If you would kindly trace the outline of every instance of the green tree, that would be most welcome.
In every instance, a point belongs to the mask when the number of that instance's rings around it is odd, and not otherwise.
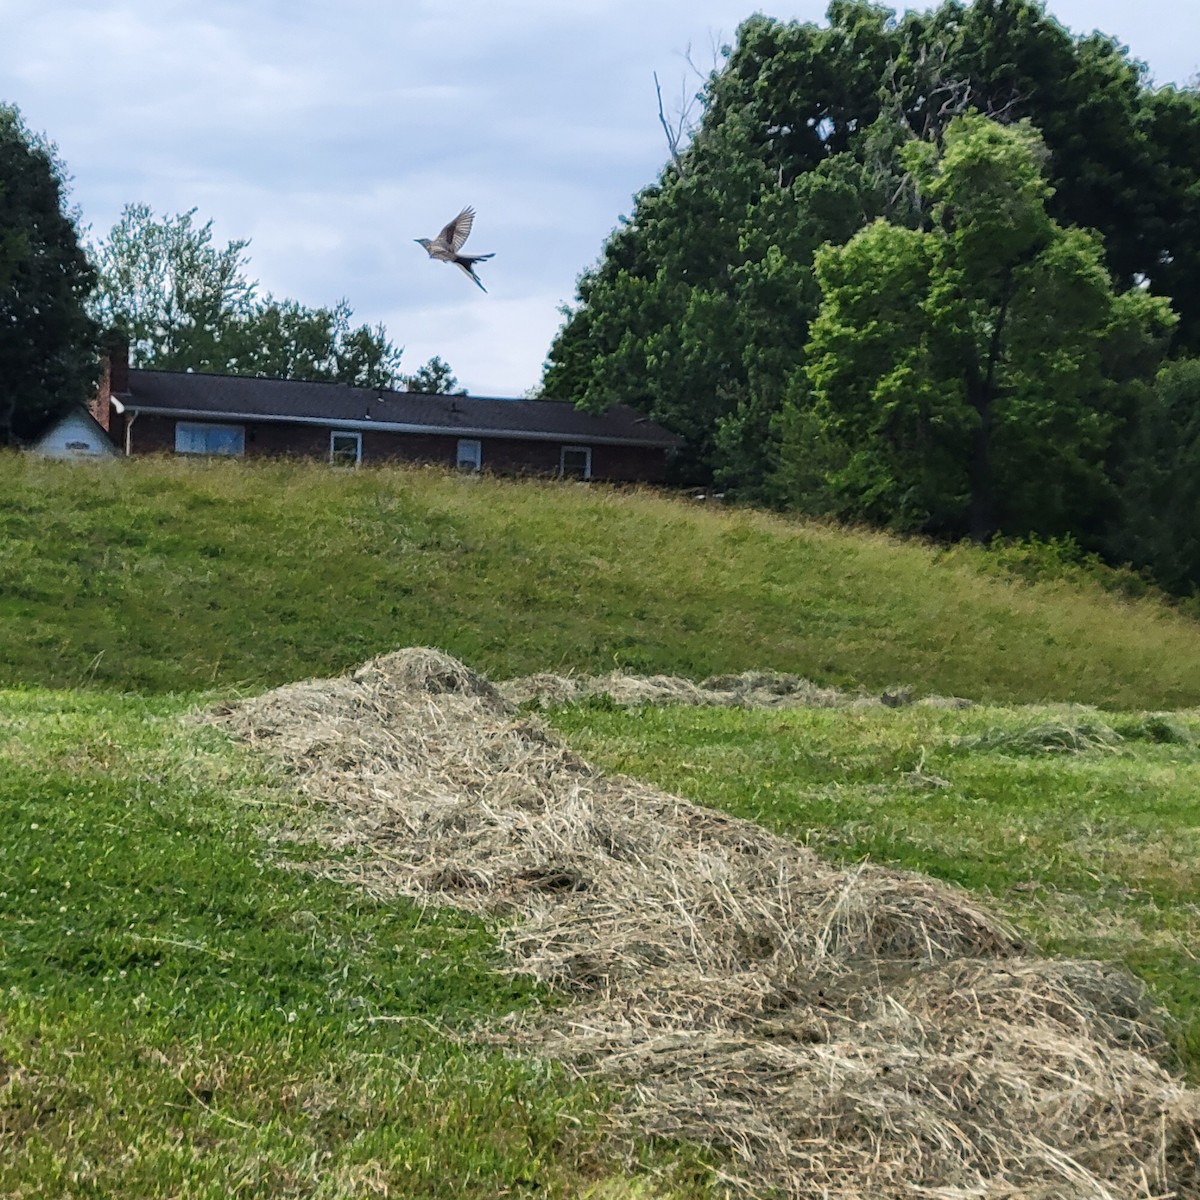
[[[345,299],[332,308],[309,309],[291,300],[280,301],[268,296],[230,326],[221,343],[228,372],[268,377],[334,381],[367,388],[390,388],[396,379],[402,351],[391,343],[383,326],[352,325],[352,310]]]
[[[1200,352],[1200,214],[1195,185],[1200,172],[1200,94],[1196,89],[1154,88],[1144,69],[1116,39],[1099,32],[1075,37],[1036,0],[974,0],[972,4],[946,3],[914,23],[909,60],[924,46],[946,45],[949,74],[970,83],[968,98],[973,107],[1008,121],[1028,119],[1040,130],[1050,154],[1046,169],[1054,191],[1048,202],[1049,214],[1062,223],[1098,230],[1104,240],[1104,260],[1119,289],[1148,279],[1157,293],[1170,296],[1181,319],[1175,344]]]
[[[399,369],[401,350],[391,343],[383,326],[352,325],[352,309],[344,299],[331,308],[309,308],[294,301],[258,297],[258,284],[248,276],[247,240],[232,240],[222,248],[213,243],[212,221],[196,224],[196,210],[159,219],[147,205],[128,205],[108,236],[93,250],[100,277],[93,305],[101,319],[129,336],[132,365],[146,368],[200,371],[339,382],[366,387],[391,387]]]
[[[434,356],[411,376],[407,377],[404,382],[408,391],[417,393],[459,395],[467,395],[466,389],[461,389],[449,365],[438,356]]]
[[[1044,132],[1050,218],[1102,233],[1102,263],[1119,292],[1145,281],[1174,300],[1181,316],[1177,344],[1200,351],[1200,209],[1195,190],[1200,171],[1200,95],[1189,89],[1154,89],[1124,50],[1105,35],[1072,36],[1035,0],[948,0],[932,10],[903,15],[865,0],[834,0],[827,27],[755,16],[743,23],[724,63],[702,88],[703,113],[690,143],[671,159],[606,242],[600,260],[581,277],[576,300],[549,350],[542,390],[593,410],[625,401],[687,438],[680,464],[690,478],[713,477],[744,493],[772,499],[784,397],[805,388],[803,350],[820,295],[813,281],[813,257],[824,241],[839,244],[880,216],[915,229],[921,218],[901,151],[913,139],[938,145],[951,121],[972,108],[1010,125],[1026,119]]]
[[[65,205],[66,175],[52,145],[30,133],[16,107],[0,104],[0,380],[0,445],[8,445],[37,435],[54,417],[88,398],[95,384],[98,365],[98,327],[88,314],[86,302],[94,282],[93,272],[79,243],[75,223]]]
[[[1138,409],[1137,419],[1121,460],[1118,477],[1122,506],[1121,519],[1106,547],[1111,558],[1150,570],[1161,586],[1180,594],[1200,589],[1200,359],[1183,359],[1166,364],[1158,374],[1152,393]]]
[[[822,248],[814,260],[823,298],[806,350],[806,392],[792,397],[806,416],[794,419],[782,459],[815,463],[835,512],[899,528],[989,538],[995,533],[1100,536],[1116,505],[1108,469],[1116,435],[1128,425],[1141,381],[1150,377],[1175,319],[1168,302],[1143,288],[1114,292],[1098,235],[1057,224],[1046,210],[1052,191],[1044,176],[1045,145],[1030,125],[1005,126],[975,113],[954,119],[945,130],[942,148],[914,141],[902,153],[927,220],[919,231],[877,221],[842,245]]]
[[[232,328],[252,314],[256,284],[247,277],[247,240],[230,241],[222,248],[213,244],[212,221],[196,224],[196,209],[159,220],[147,205],[130,204],[94,253],[99,276],[95,305],[100,319],[108,325],[121,328],[129,339],[132,365],[167,370],[225,371],[228,366],[228,338]]]

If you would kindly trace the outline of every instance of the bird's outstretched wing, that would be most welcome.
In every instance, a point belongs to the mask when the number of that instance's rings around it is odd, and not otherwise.
[[[469,206],[461,211],[452,221],[447,224],[438,236],[437,240],[447,245],[452,251],[457,252],[462,248],[472,229],[475,214],[473,208]]]

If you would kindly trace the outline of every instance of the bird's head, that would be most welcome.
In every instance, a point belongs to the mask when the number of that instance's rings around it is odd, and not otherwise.
[[[431,244],[431,240],[426,238],[418,238],[413,240],[427,250],[428,250]]]

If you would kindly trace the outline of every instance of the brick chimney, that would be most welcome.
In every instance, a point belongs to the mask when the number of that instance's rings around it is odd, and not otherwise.
[[[129,341],[125,335],[114,330],[110,335],[108,341],[109,380],[111,394],[120,396],[129,392]]]
[[[112,398],[127,393],[129,389],[129,349],[127,337],[114,330],[110,332],[106,340],[107,349],[101,360],[101,375],[96,395],[88,402],[88,410],[96,420],[110,435],[114,435]]]

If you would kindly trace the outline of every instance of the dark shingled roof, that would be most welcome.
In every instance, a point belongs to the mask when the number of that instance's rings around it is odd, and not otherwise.
[[[358,425],[362,423],[409,432],[426,432],[533,439],[561,439],[673,448],[683,440],[626,406],[617,406],[598,416],[582,412],[564,401],[512,400],[413,393],[351,387],[343,384],[131,369],[129,391],[120,397],[128,410],[224,419]]]

